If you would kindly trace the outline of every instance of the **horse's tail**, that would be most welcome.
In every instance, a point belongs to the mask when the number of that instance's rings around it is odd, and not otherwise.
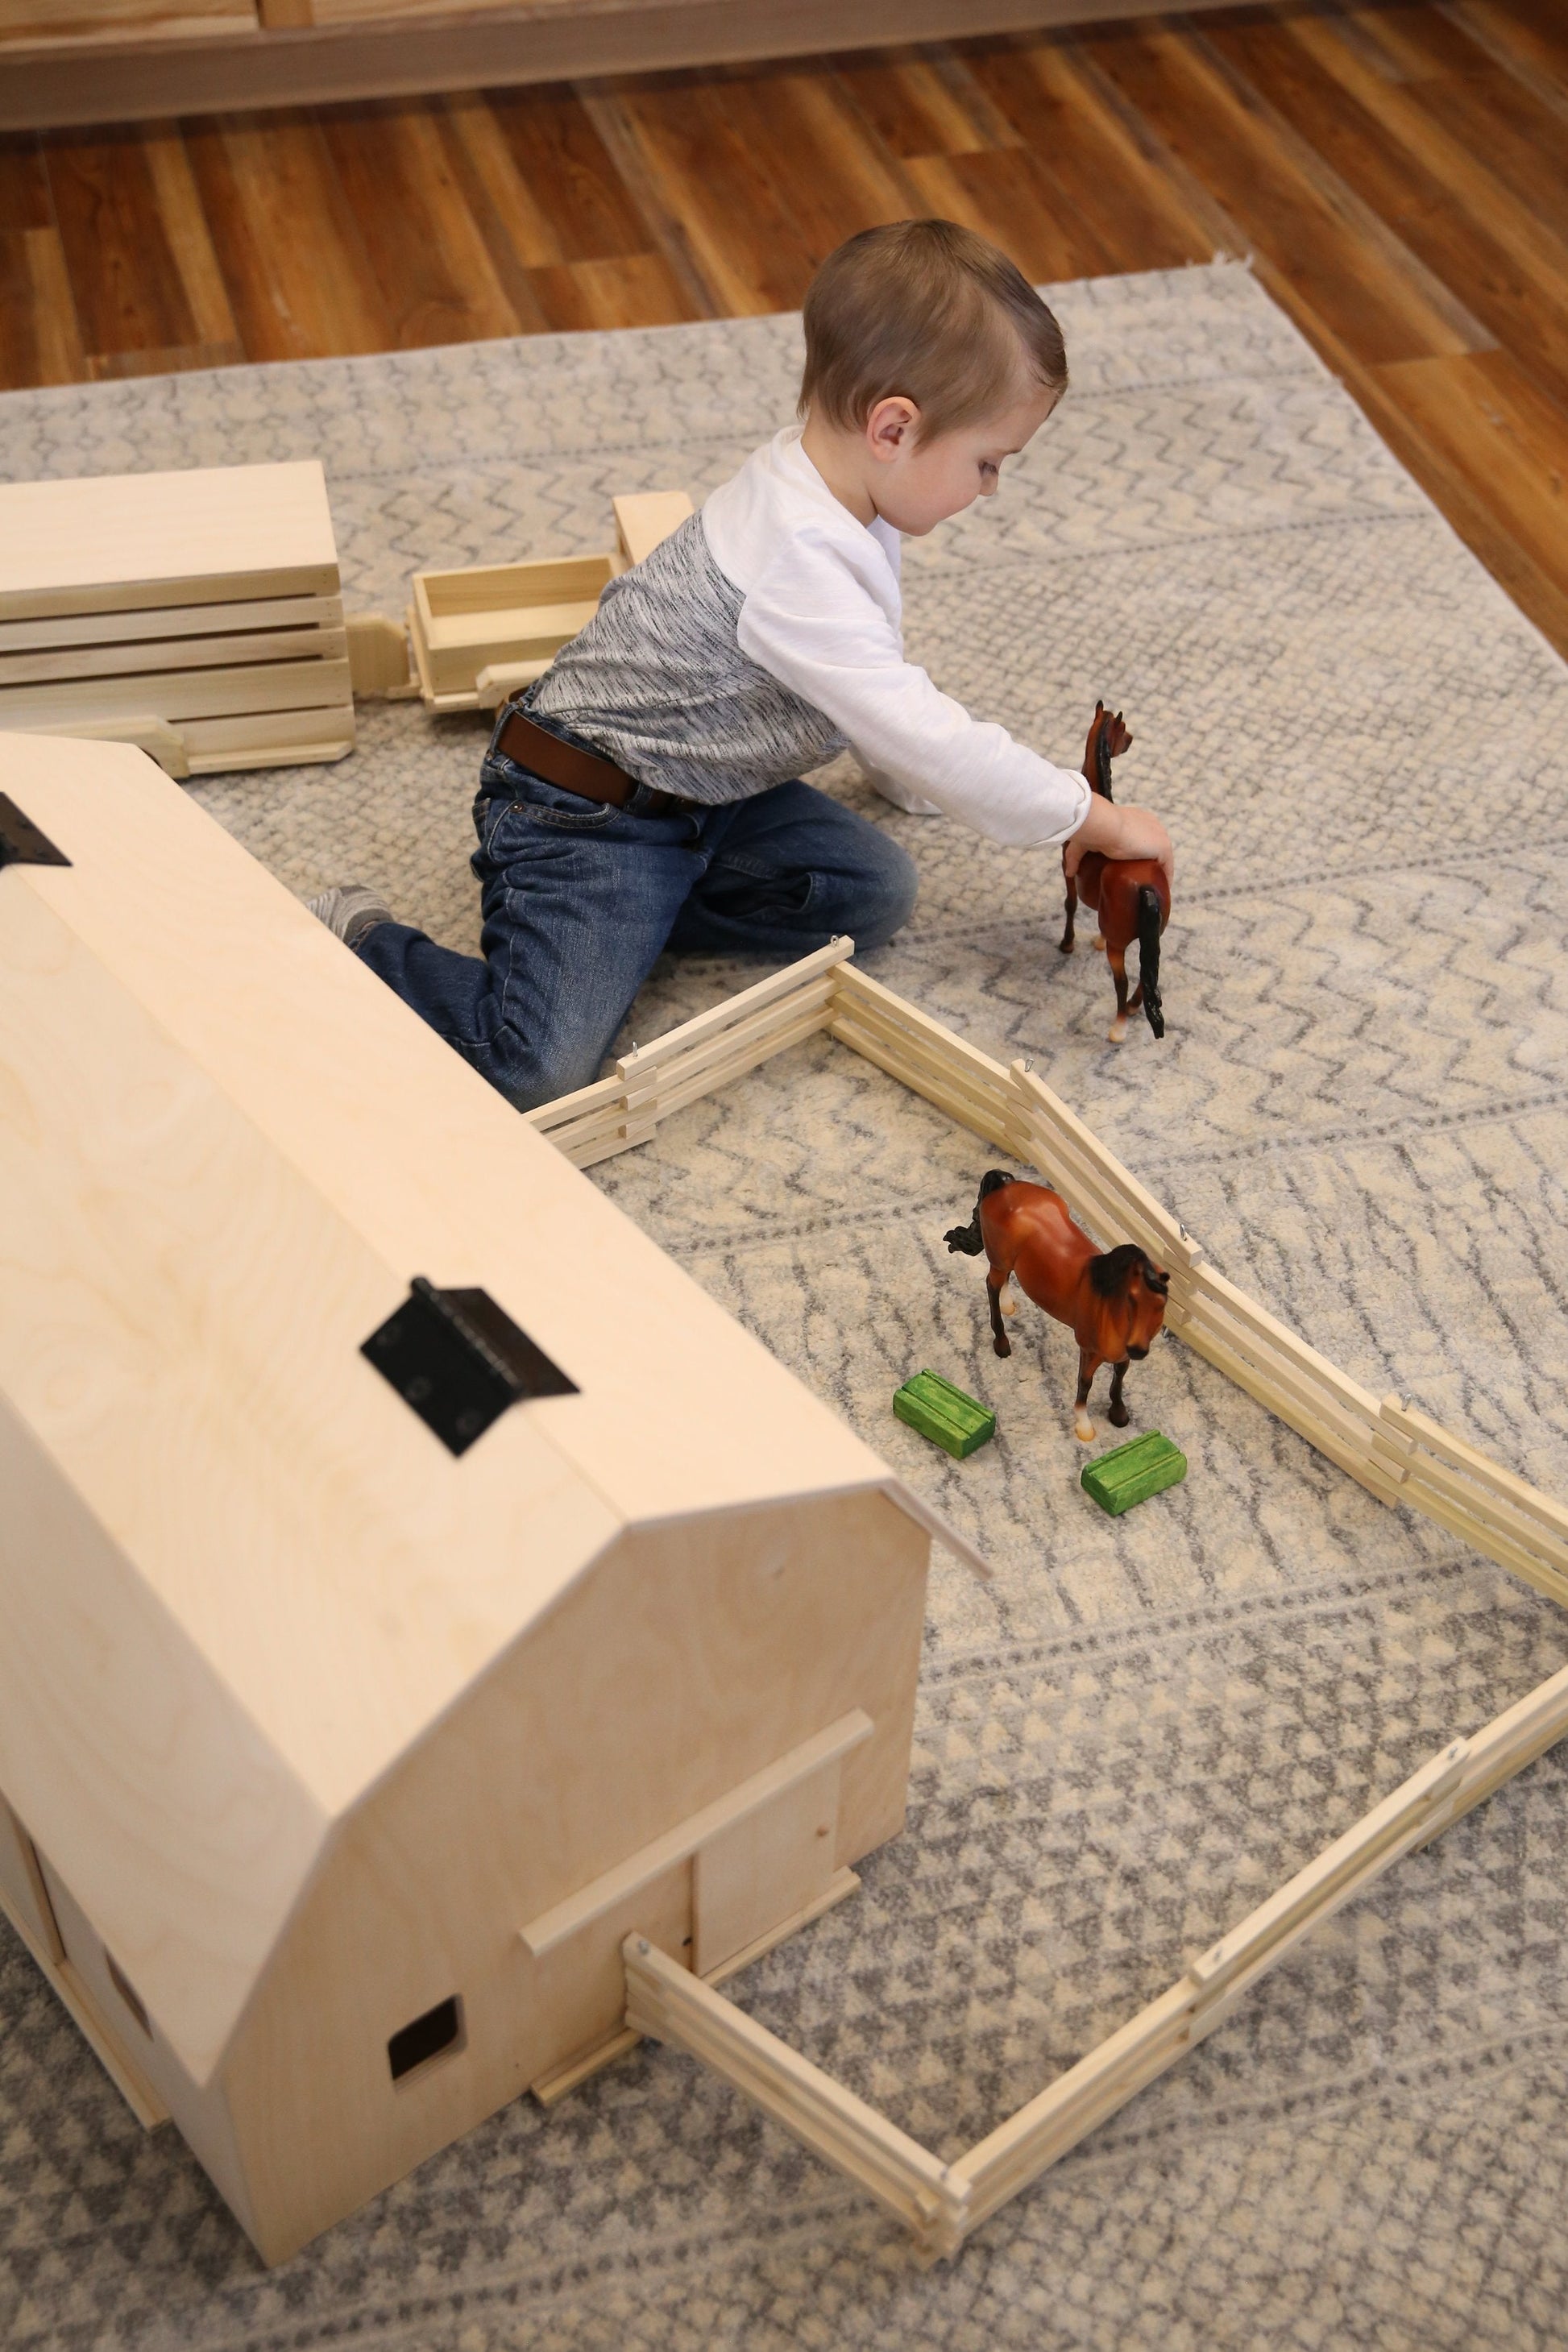
[[[950,1252],[977,1256],[984,1252],[984,1244],[980,1223],[980,1205],[990,1193],[1016,1181],[1004,1171],[993,1169],[985,1172],[981,1179],[975,1208],[969,1224],[950,1229],[944,1236]]]
[[[1162,998],[1159,988],[1161,927],[1161,908],[1158,894],[1151,883],[1140,885],[1137,895],[1137,920],[1140,952],[1140,974],[1143,1009],[1151,1027],[1157,1039],[1164,1034]]]

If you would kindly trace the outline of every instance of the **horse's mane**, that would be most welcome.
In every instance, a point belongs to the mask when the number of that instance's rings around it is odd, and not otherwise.
[[[1122,1244],[1089,1260],[1088,1271],[1091,1286],[1098,1296],[1108,1298],[1121,1295],[1133,1273],[1142,1269],[1147,1286],[1159,1296],[1168,1293],[1169,1275],[1156,1267],[1139,1244]]]

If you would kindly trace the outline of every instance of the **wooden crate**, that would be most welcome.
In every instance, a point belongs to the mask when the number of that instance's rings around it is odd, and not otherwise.
[[[0,730],[127,740],[143,746],[174,776],[341,758],[353,745],[354,729],[339,570],[322,467],[314,461],[0,486]]]
[[[620,567],[607,555],[416,573],[409,625],[421,690],[428,706],[440,710],[492,707],[509,692],[542,676],[555,654],[594,617],[601,593]]]
[[[406,618],[415,678],[426,706],[438,711],[493,708],[542,675],[558,651],[586,625],[610,582],[648,553],[693,512],[689,499],[680,491],[617,496],[613,502],[617,526],[617,547],[605,554],[416,572]],[[362,624],[378,624],[378,616],[366,616]]]

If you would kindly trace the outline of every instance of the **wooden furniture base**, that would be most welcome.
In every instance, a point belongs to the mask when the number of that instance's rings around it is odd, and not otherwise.
[[[437,15],[413,9],[326,26],[294,16],[310,0],[261,1],[262,23],[253,34],[16,44],[0,50],[0,131],[20,131],[237,109],[254,109],[570,79],[616,73],[700,66],[1100,21],[1157,12],[1156,0],[533,0],[533,4]],[[1208,8],[1244,5],[1244,0],[1198,0]]]

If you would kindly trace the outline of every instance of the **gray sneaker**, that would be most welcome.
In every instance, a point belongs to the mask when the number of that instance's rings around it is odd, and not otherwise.
[[[348,883],[331,887],[305,902],[309,911],[349,948],[353,948],[369,929],[380,923],[397,919],[372,888],[363,884]]]

